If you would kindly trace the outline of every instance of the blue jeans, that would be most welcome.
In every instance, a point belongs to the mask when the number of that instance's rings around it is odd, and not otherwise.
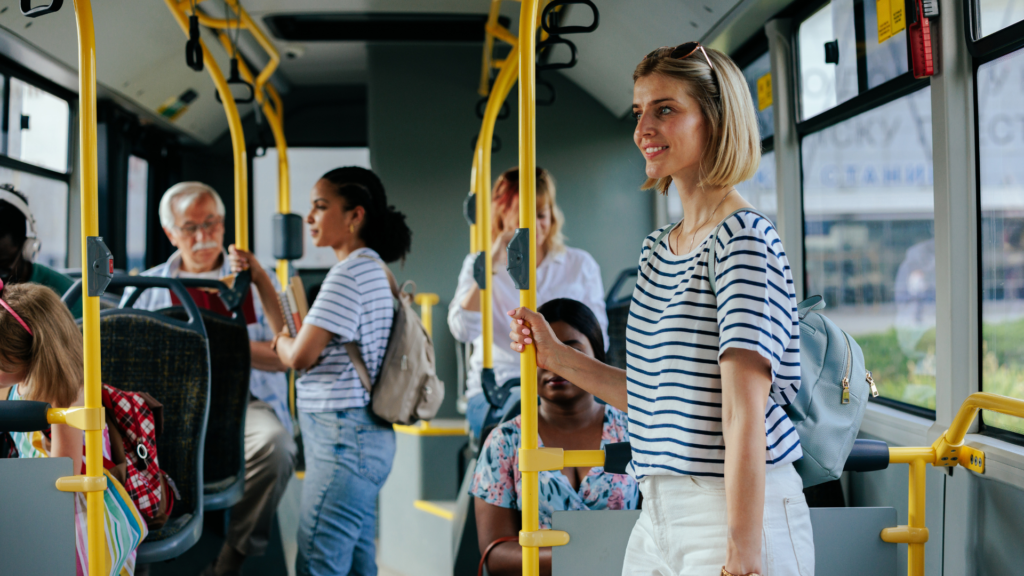
[[[378,570],[375,561],[376,503],[378,493],[391,469],[395,451],[395,437],[393,429],[379,425],[365,407],[331,412],[314,413],[300,412],[299,419],[303,440],[306,469],[302,495],[297,546],[296,573],[303,576],[343,575],[375,576]]]
[[[470,428],[475,438],[479,438],[484,428],[489,425],[496,424],[507,411],[520,399],[519,386],[515,386],[503,406],[499,409],[493,407],[482,392],[468,399],[467,404],[466,417]]]

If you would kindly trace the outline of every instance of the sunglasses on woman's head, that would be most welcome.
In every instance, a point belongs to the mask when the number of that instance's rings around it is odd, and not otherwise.
[[[690,41],[674,47],[667,46],[656,49],[643,58],[645,60],[649,57],[659,56],[682,60],[687,58],[700,50],[709,66],[713,71],[714,67],[702,45],[696,41]]]

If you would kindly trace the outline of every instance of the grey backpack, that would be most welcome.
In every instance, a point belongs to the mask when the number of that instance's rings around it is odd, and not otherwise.
[[[345,343],[345,347],[363,386],[371,396],[371,407],[374,414],[388,423],[409,425],[421,420],[428,420],[435,416],[444,398],[444,384],[436,376],[433,344],[422,323],[412,307],[413,295],[399,288],[393,275],[383,262],[377,261],[386,273],[395,303],[395,310],[387,347],[376,383],[372,382],[356,342]],[[361,257],[377,260],[368,256]]]
[[[796,428],[804,456],[794,464],[806,488],[839,478],[856,439],[870,395],[878,395],[870,372],[866,370],[862,351],[856,341],[818,311],[826,306],[821,296],[812,296],[799,304],[801,386],[797,395],[784,409]],[[717,237],[723,224],[719,224],[712,234],[709,246],[708,275],[712,292],[716,293],[715,276]],[[769,220],[763,213],[744,207],[723,219],[723,223],[736,213],[751,212]],[[669,226],[655,242],[655,247],[674,226]]]

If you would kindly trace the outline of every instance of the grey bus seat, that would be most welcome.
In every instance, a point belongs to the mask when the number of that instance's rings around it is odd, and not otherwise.
[[[210,342],[210,362],[211,372],[210,411],[213,417],[208,420],[204,453],[204,511],[211,511],[229,508],[241,499],[244,488],[245,472],[244,439],[245,416],[248,405],[251,368],[251,355],[248,332],[243,319],[232,319],[207,310],[199,310]],[[179,320],[187,320],[187,314],[181,306],[159,310],[160,313]]]
[[[188,316],[187,323],[158,313],[131,309],[105,310],[101,312],[101,332],[102,382],[127,391],[147,392],[164,405],[164,431],[157,439],[159,463],[175,483],[180,499],[176,498],[170,521],[160,529],[151,531],[138,550],[137,563],[146,564],[177,558],[197,543],[202,533],[203,511],[203,476],[204,448],[210,397],[210,364],[207,337],[199,310],[181,284],[174,279],[115,275],[111,287],[156,287],[172,289],[178,297]],[[66,302],[76,299],[81,291],[80,280],[64,297]]]
[[[606,358],[608,364],[622,369],[626,369],[626,328],[632,296],[632,289],[636,282],[638,270],[634,267],[622,271],[606,297],[606,311],[608,318],[608,334],[609,340]]]
[[[457,497],[452,526],[453,534],[452,538],[453,546],[453,575],[468,575],[475,574],[481,558],[477,536],[474,501],[474,497],[469,494],[468,490],[476,468],[477,458],[472,458],[468,462]]]

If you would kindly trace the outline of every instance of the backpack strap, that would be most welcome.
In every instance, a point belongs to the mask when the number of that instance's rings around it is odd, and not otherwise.
[[[770,222],[769,218],[761,212],[755,209],[745,207],[737,210],[725,217],[715,228],[711,236],[711,241],[709,247],[709,256],[707,266],[709,283],[712,293],[717,296],[716,283],[716,261],[717,239],[720,230],[727,220],[733,216],[743,212],[750,212],[758,215]]]
[[[359,377],[361,383],[368,394],[372,394],[372,382],[367,368],[363,359],[357,342],[347,342],[343,345]],[[396,280],[391,271],[383,261],[364,254],[359,254],[357,257],[376,261],[385,273],[387,277],[389,285],[393,298],[399,299],[399,288]]]

